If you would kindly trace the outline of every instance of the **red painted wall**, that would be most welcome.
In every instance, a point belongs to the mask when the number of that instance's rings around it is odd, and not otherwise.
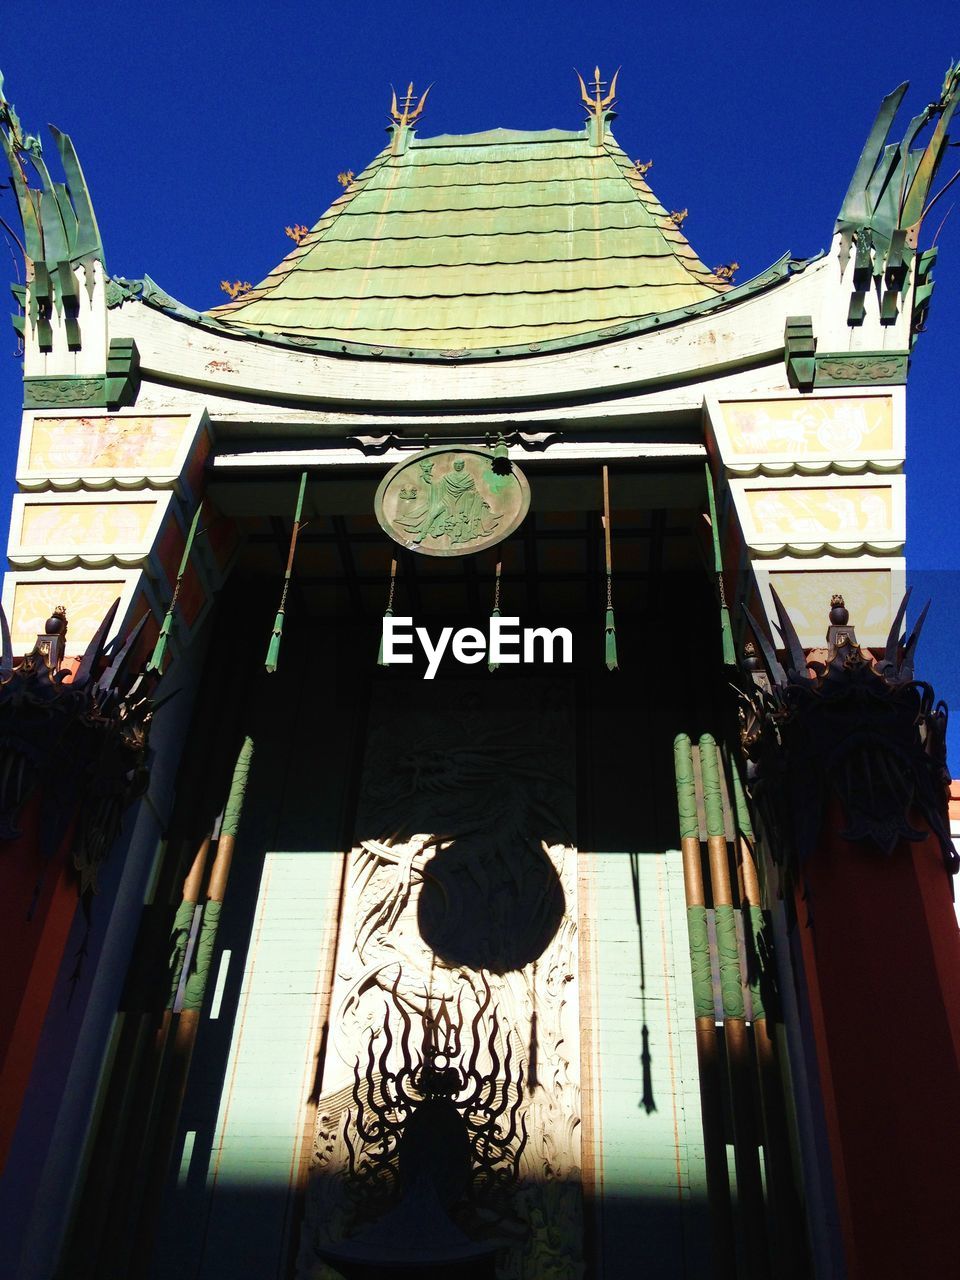
[[[44,866],[37,849],[38,816],[43,795],[36,793],[23,811],[20,837],[0,848],[0,936],[3,940],[4,976],[0,989],[0,1170],[6,1160],[55,982],[63,960],[65,946],[78,905],[77,879],[66,855],[72,836],[72,826],[55,856]]]
[[[870,847],[842,839],[843,818],[836,805],[828,814],[818,852],[808,861],[796,903],[834,1170],[851,1280],[944,1276],[956,1273],[956,1207],[960,1142],[960,934],[939,846],[931,836],[920,845],[901,842],[889,858]]]

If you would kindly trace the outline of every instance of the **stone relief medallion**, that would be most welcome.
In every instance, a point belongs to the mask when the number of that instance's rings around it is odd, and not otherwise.
[[[375,499],[375,513],[382,528],[395,541],[409,550],[435,556],[456,556],[475,553],[503,540],[519,526],[529,510],[530,496],[529,484],[519,469],[504,458],[496,460],[491,450],[468,446],[443,446],[424,450],[392,468],[379,484]]]

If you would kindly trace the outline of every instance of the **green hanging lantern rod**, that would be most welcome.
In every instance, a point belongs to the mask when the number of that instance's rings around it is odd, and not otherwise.
[[[279,653],[282,638],[287,600],[299,534],[306,524],[301,521],[308,474],[305,470],[301,475],[292,531],[282,589],[281,597],[268,647],[264,668],[269,675],[275,673],[278,667]]]

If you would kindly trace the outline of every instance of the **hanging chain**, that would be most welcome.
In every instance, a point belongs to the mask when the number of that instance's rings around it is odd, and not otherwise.
[[[501,579],[502,563],[499,559],[496,564],[494,598],[493,609],[495,612],[500,610],[501,584]]]
[[[391,561],[390,577],[386,610],[388,612],[392,612],[394,600],[397,568],[397,558],[393,557]]]

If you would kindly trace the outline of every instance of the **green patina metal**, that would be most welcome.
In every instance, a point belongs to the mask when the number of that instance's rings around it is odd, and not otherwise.
[[[855,248],[853,288],[847,323],[859,326],[865,317],[867,293],[876,286],[881,293],[881,323],[895,322],[901,296],[906,291],[911,267],[916,258],[921,223],[942,193],[931,196],[932,184],[949,142],[947,130],[960,98],[960,61],[949,66],[938,99],[912,118],[900,142],[889,142],[890,130],[908,87],[905,82],[883,99],[841,207],[835,227],[841,236],[841,262],[844,266]],[[915,307],[912,326],[914,333],[929,301],[933,281],[924,277],[925,295]],[[913,146],[922,131],[930,124],[934,126],[925,146]]]
[[[687,904],[687,922],[695,1017],[715,1017],[707,911],[703,904]],[[687,734],[679,734],[674,741],[674,757],[678,810],[681,839],[695,839],[699,842],[700,834],[696,794],[696,787],[691,740]]]
[[[175,300],[147,276],[140,280],[112,279],[108,287],[108,306],[121,306],[126,300],[137,299],[167,314],[225,336],[331,355],[447,362],[453,361],[511,359],[585,347],[672,326],[732,305],[778,285],[822,257],[822,253],[805,260],[795,259],[788,253],[760,275],[705,301],[616,324],[596,327],[581,334],[528,343],[503,342],[496,346],[469,348],[451,346],[439,349],[427,349],[410,345],[391,347],[368,341],[345,341],[330,337],[242,329],[219,320],[213,312],[201,313]]]
[[[708,928],[708,919],[706,907],[694,905],[687,907],[687,921],[695,1018],[714,1017],[715,1011]]]
[[[184,986],[183,1001],[182,1006],[184,1010],[200,1010],[202,1006],[211,967],[222,906],[221,902],[211,900],[204,903],[202,920],[193,955],[191,969]]]
[[[268,647],[265,663],[265,670],[272,675],[277,669],[285,616],[286,603],[291,579],[298,536],[300,531],[303,506],[308,474],[305,470],[301,475],[290,545],[280,601]]]
[[[54,182],[45,162],[40,138],[23,132],[17,112],[3,94],[3,77],[0,73],[0,144],[8,164],[23,226],[26,254],[35,265],[43,264],[49,272],[56,272],[62,263],[75,264],[103,261],[102,244],[88,188],[71,138],[51,125],[50,129],[59,154],[66,182]],[[76,280],[64,272],[63,286],[67,298],[75,296]],[[40,189],[29,187],[26,166],[28,161],[40,181]]]
[[[691,741],[687,734],[679,734],[674,741],[674,757],[680,829],[681,838],[700,838],[700,833],[697,809],[696,790]]]
[[[33,376],[24,378],[23,408],[27,409],[58,408],[107,407],[107,380],[105,376],[79,376],[60,375],[56,376]]]
[[[82,347],[78,315],[81,286],[92,298],[94,285],[93,263],[103,263],[103,249],[87,185],[70,137],[50,125],[66,181],[55,181],[46,165],[40,139],[23,132],[17,111],[3,94],[3,78],[0,74],[0,146],[8,166],[24,233],[22,248],[33,280],[21,298],[39,349],[44,353],[53,350],[52,314],[61,318],[68,349],[75,351]],[[26,319],[15,317],[15,328],[22,333],[26,330]],[[39,186],[30,185],[28,166],[39,181]]]
[[[742,1018],[745,1011],[741,974],[735,910],[732,905],[715,903],[714,909],[721,994],[724,1016]],[[725,833],[719,754],[715,739],[709,733],[700,737],[699,750],[705,815],[708,837],[724,837]]]
[[[605,664],[608,670],[617,670],[619,666],[616,637],[616,631],[614,611],[612,607],[605,610],[605,627],[604,631],[605,647]]]
[[[909,364],[909,353],[880,352],[847,352],[818,354],[815,358],[814,386],[818,388],[825,386],[860,386],[901,385],[906,383]]]
[[[172,950],[169,963],[170,980],[167,1007],[172,1010],[180,984],[191,930],[196,907],[196,903],[184,900],[178,907],[171,930],[171,938]]]
[[[236,836],[238,830],[254,752],[254,742],[250,736],[245,736],[233,773],[230,790],[221,826],[221,838],[225,835]]]
[[[732,785],[738,830],[745,836],[752,840],[754,834],[752,826],[752,821],[740,777],[736,767],[732,765],[729,771],[732,781]]]
[[[802,391],[810,391],[814,385],[816,369],[815,357],[817,342],[813,330],[812,318],[808,316],[788,316],[785,322],[784,339],[785,359],[789,385]]]
[[[57,408],[115,408],[132,405],[136,399],[140,384],[140,367],[139,354],[135,341],[129,338],[112,338],[109,344],[106,373],[101,376],[43,375],[24,378],[24,409]]]
[[[699,749],[707,836],[724,836],[725,830],[717,744],[712,735],[703,734],[699,742]]]
[[[170,603],[165,615],[147,670],[162,674],[164,661],[173,627],[177,602],[196,536],[203,504],[201,502],[195,511],[189,528]]]
[[[382,479],[375,494],[374,509],[378,522],[389,537],[408,550],[431,556],[450,557],[476,553],[502,541],[522,523],[530,506],[530,487],[521,471],[491,451],[473,446],[441,446],[423,450],[393,467]]]
[[[331,338],[383,347],[442,351],[515,346],[573,337],[608,325],[675,310],[721,297],[729,287],[703,265],[629,159],[606,130],[602,146],[592,145],[586,128],[579,132],[522,133],[502,130],[461,138],[419,139],[409,130],[401,153],[392,142],[353,182],[290,255],[253,290],[207,314],[235,331]]]
[[[136,399],[140,384],[140,356],[135,340],[131,338],[111,338],[108,349],[105,388],[106,401],[110,408],[132,405]]]
[[[713,553],[713,569],[715,573],[720,611],[723,662],[729,666],[736,666],[736,654],[729,608],[726,599],[723,572],[723,561],[714,484],[709,464],[705,464],[705,474]]]
[[[223,902],[211,897],[203,905],[201,923],[190,959],[190,969],[183,986],[182,1009],[196,1011],[202,1008],[212,962]],[[246,736],[242,745],[233,771],[230,790],[221,825],[220,840],[237,837],[252,762],[254,746],[252,737]],[[171,1008],[181,982],[186,951],[196,906],[184,901],[178,911],[174,926],[175,948],[172,963]]]
[[[761,993],[760,976],[760,958],[765,948],[766,919],[761,906],[745,904],[743,910],[744,925],[749,927],[748,955],[752,956],[755,970],[753,978],[749,983],[754,1021],[763,1020],[766,1015]],[[734,766],[728,771],[731,778],[738,832],[752,842],[755,837],[746,797],[739,774]],[[757,871],[762,883],[761,870],[759,865]]]
[[[745,1014],[745,1006],[741,976],[739,946],[736,923],[736,910],[731,904],[716,905],[714,911],[721,996],[724,1017],[743,1018]]]
[[[761,907],[753,905],[747,908],[744,917],[744,923],[749,922],[750,936],[750,944],[753,956],[758,958],[761,954],[761,943],[765,933],[766,925],[764,913]],[[767,1017],[762,997],[759,969],[760,965],[758,960],[756,966],[758,971],[749,983],[752,1007],[752,1021],[761,1021]]]

